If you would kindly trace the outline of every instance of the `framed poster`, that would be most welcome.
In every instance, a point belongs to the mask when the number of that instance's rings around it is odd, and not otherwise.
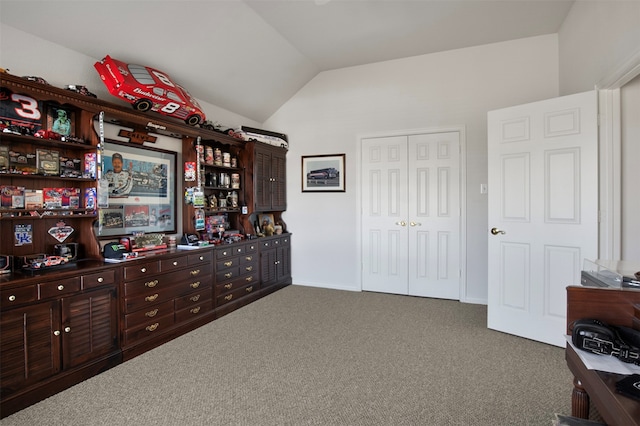
[[[75,127],[76,123],[75,118],[75,113],[73,109],[50,103],[47,107],[46,129],[57,133],[63,136],[75,136]]]
[[[345,192],[345,154],[336,154],[332,155],[324,155],[302,156],[302,192]]]
[[[104,178],[108,181],[109,207],[99,209],[98,229],[97,236],[104,237],[130,235],[134,232],[141,231],[148,233],[177,233],[177,202],[176,198],[177,188],[177,156],[175,152],[154,148],[111,141],[106,141],[103,159]]]

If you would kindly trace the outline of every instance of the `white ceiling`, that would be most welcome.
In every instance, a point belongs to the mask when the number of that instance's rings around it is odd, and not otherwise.
[[[575,0],[198,0],[46,0],[0,0],[0,20],[5,24],[98,59],[108,54],[120,60],[151,66],[164,71],[199,99],[260,122],[264,121],[311,79],[323,71],[557,32]]]

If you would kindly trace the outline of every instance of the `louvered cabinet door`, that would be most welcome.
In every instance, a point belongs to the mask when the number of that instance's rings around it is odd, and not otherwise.
[[[62,320],[63,368],[67,369],[84,363],[99,356],[104,355],[116,349],[118,344],[117,315],[116,289],[112,287],[107,287],[101,289],[62,299]]]

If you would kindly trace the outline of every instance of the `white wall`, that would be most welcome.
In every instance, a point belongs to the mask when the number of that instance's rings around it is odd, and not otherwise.
[[[617,1],[575,1],[558,34],[559,40],[560,74],[560,94],[564,95],[593,90],[597,83],[611,74],[629,59],[640,51],[640,0],[619,0]]]
[[[356,290],[361,289],[360,276],[358,145],[358,135],[404,130],[459,126],[466,127],[467,241],[467,290],[462,299],[470,302],[487,303],[487,196],[479,194],[480,183],[487,183],[487,139],[486,116],[490,110],[558,96],[558,48],[556,35],[548,35],[325,72],[321,73],[301,90],[265,123],[264,127],[287,133],[290,140],[288,159],[288,210],[284,217],[292,233],[292,255],[293,279],[296,284]],[[301,155],[346,153],[346,193],[301,193]]]
[[[126,108],[131,108],[128,104],[109,94],[93,66],[94,63],[103,58],[93,58],[22,31],[8,25],[0,23],[0,67],[9,69],[10,73],[19,76],[36,76],[44,78],[49,84],[61,88],[69,84],[84,85],[99,98],[110,102],[122,104]],[[212,121],[218,121],[230,127],[245,125],[259,127],[259,123],[198,99],[208,119]],[[180,76],[172,76],[178,80]]]
[[[622,215],[621,258],[640,264],[640,221],[638,213],[640,209],[640,200],[638,188],[638,182],[640,182],[640,168],[638,164],[640,157],[640,75],[621,88],[622,118],[622,132],[621,163],[622,175],[621,179],[622,191],[621,203]]]

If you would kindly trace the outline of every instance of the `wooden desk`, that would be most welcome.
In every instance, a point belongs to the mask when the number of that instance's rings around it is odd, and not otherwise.
[[[593,402],[599,413],[607,424],[614,426],[640,425],[640,402],[618,394],[615,390],[615,383],[624,376],[587,369],[582,362],[573,348],[567,346],[565,355],[568,367],[574,376],[574,388],[572,392],[572,416],[588,419],[590,402]],[[640,330],[640,291],[633,289],[598,288],[570,286],[567,290],[567,334],[570,334],[570,326],[574,321],[584,318],[595,318],[611,324],[631,327]]]

